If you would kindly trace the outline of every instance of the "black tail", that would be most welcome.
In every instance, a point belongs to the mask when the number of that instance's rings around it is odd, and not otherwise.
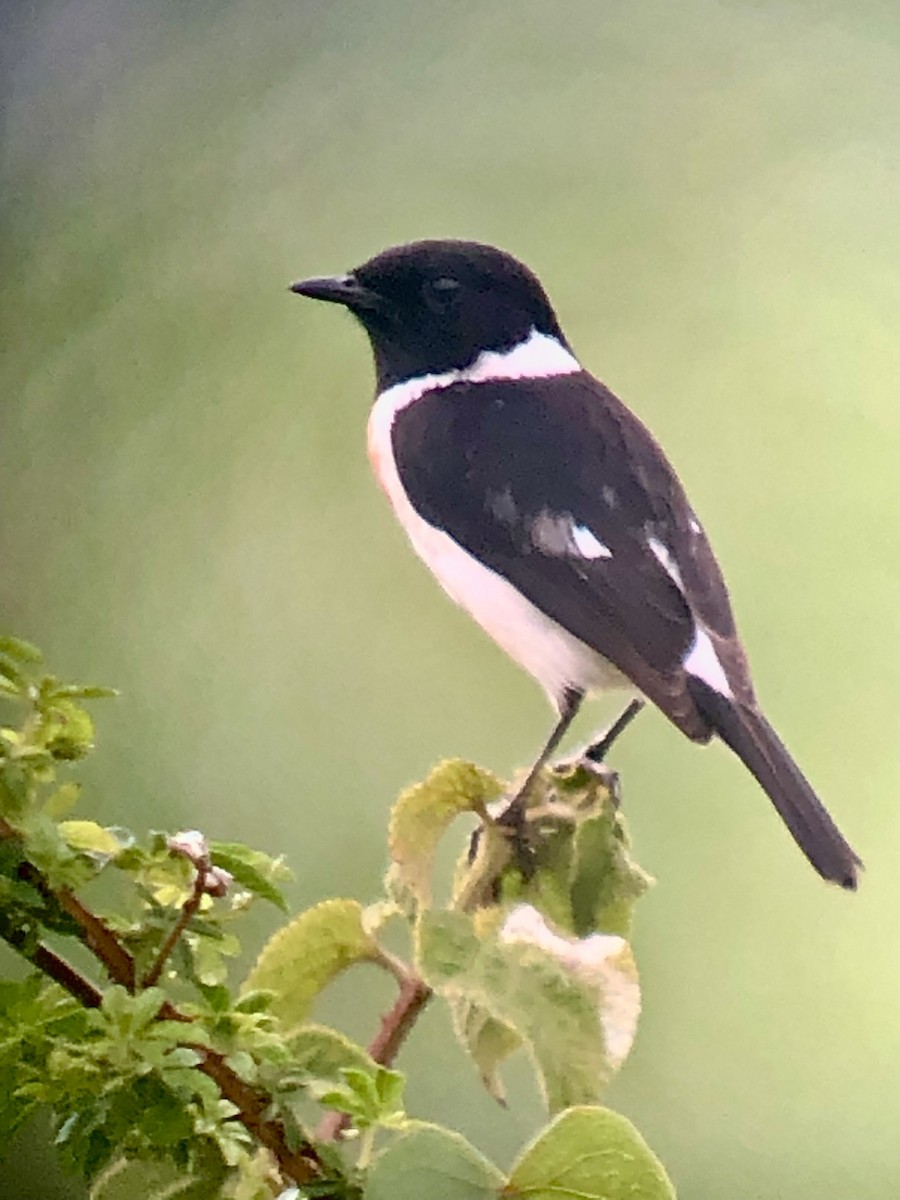
[[[846,841],[773,729],[757,709],[733,701],[715,692],[698,679],[692,678],[689,685],[698,707],[714,731],[744,763],[768,795],[799,846],[817,872],[824,878],[854,891],[857,885],[857,870],[863,864]]]

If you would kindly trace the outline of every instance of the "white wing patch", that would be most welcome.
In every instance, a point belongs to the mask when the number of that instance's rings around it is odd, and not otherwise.
[[[530,528],[531,540],[536,549],[549,556],[585,559],[612,558],[612,553],[606,545],[600,541],[592,531],[585,526],[576,523],[572,515],[567,513],[557,514],[545,509],[534,518]]]
[[[654,535],[647,538],[647,545],[667,573],[682,593],[684,592],[684,585],[681,573],[675,560],[668,548]]]
[[[685,657],[682,664],[686,672],[701,680],[719,694],[733,699],[733,693],[728,680],[709,635],[702,629],[698,627],[694,640]]]
[[[574,526],[573,533],[574,543],[580,555],[586,558],[612,558],[612,551],[596,537],[590,529],[582,525]]]

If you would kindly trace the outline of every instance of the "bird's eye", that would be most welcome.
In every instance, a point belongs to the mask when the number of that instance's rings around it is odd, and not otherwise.
[[[459,281],[450,277],[441,277],[428,281],[422,287],[423,298],[426,304],[432,311],[440,313],[448,311],[455,302],[461,288]]]

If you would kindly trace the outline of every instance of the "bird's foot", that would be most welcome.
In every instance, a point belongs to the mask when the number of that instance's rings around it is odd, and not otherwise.
[[[494,831],[500,834],[509,844],[512,860],[526,881],[533,877],[536,867],[536,852],[527,816],[527,802],[529,787],[524,785],[505,805],[502,800],[495,802],[482,812],[483,823],[472,832],[467,853],[467,861],[470,866],[475,862],[484,838]]]
[[[527,817],[527,791],[521,790],[507,805],[495,821],[496,826],[509,838],[513,862],[525,881],[530,880],[534,875],[537,863],[535,848],[531,839]]]

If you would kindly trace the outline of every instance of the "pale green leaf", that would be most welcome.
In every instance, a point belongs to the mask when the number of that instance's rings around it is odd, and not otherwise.
[[[531,903],[559,928],[582,937],[595,931],[627,935],[635,903],[652,881],[631,858],[624,819],[618,809],[610,772],[587,764],[578,763],[542,772],[534,784],[525,817],[533,857],[529,876],[525,879],[503,838],[499,848],[490,828],[482,834],[476,859],[461,866],[454,890],[455,907],[465,911],[494,904]]]
[[[457,1037],[469,1053],[479,1070],[485,1087],[489,1094],[501,1104],[505,1104],[505,1091],[499,1075],[499,1069],[503,1062],[522,1046],[522,1039],[512,1028],[493,1017],[484,1008],[458,997],[449,1001],[454,1031]]]
[[[617,935],[595,934],[579,939],[558,934],[551,929],[540,912],[528,905],[523,905],[509,913],[500,931],[500,938],[507,946],[519,946],[526,955],[535,950],[547,954],[571,980],[583,987],[594,1003],[602,1037],[607,1065],[611,1074],[620,1067],[629,1053],[635,1037],[641,1004],[637,970],[629,944]]]
[[[71,700],[63,698],[50,702],[46,732],[47,748],[56,760],[71,761],[81,759],[92,749],[94,733],[93,721],[87,711]]]
[[[366,906],[363,911],[363,926],[371,936],[376,937],[388,923],[395,918],[403,915],[403,910],[393,901],[389,899],[381,899]]]
[[[9,695],[15,696],[25,691],[27,685],[25,677],[16,664],[12,659],[0,653],[0,681],[4,686],[4,692]]]
[[[342,1081],[342,1071],[347,1068],[354,1068],[365,1071],[374,1077],[378,1066],[364,1049],[339,1032],[326,1026],[306,1024],[292,1035],[289,1045],[293,1061],[297,1067],[310,1075],[323,1080]]]
[[[42,658],[40,650],[28,641],[9,635],[0,635],[0,652],[16,659],[21,662],[34,663],[40,662]]]
[[[503,793],[502,783],[490,773],[462,760],[448,760],[437,765],[424,781],[409,788],[400,795],[392,810],[389,829],[389,844],[392,866],[389,876],[389,890],[411,894],[416,905],[423,908],[429,903],[431,891],[431,870],[438,843],[450,824],[463,812],[483,812],[485,805]]]
[[[166,1162],[151,1162],[120,1159],[103,1171],[90,1190],[89,1200],[151,1200],[212,1200],[220,1196],[220,1181],[210,1181],[205,1185],[195,1177]]]
[[[406,1081],[404,1075],[400,1072],[380,1066],[375,1077],[375,1083],[381,1113],[390,1113],[402,1109],[403,1095]]]
[[[287,911],[287,904],[274,880],[290,878],[290,873],[279,860],[239,844],[233,843],[211,842],[209,848],[211,861],[216,866],[228,871],[243,888],[277,906],[283,911]]]
[[[44,810],[50,818],[58,819],[76,805],[81,791],[80,785],[72,782],[66,782],[59,786],[47,799],[44,804]]]
[[[305,1021],[315,997],[338,975],[353,964],[378,959],[379,952],[376,944],[364,928],[362,907],[355,901],[343,899],[327,900],[299,915],[275,934],[266,945],[243,985],[242,992],[263,989],[274,993],[271,1010],[290,1030]]]
[[[533,1200],[675,1200],[675,1191],[663,1167],[640,1135],[626,1118],[605,1108],[577,1107],[562,1113],[525,1149],[513,1168],[503,1196],[509,1200],[521,1197]]]
[[[111,857],[119,853],[123,845],[116,836],[109,830],[92,821],[86,820],[70,820],[60,823],[59,830],[64,840],[73,849],[94,854]]]
[[[306,1085],[309,1092],[323,1106],[333,1108],[350,1116],[357,1129],[364,1130],[380,1124],[395,1128],[405,1122],[402,1106],[402,1096],[405,1084],[405,1077],[400,1073],[376,1064],[367,1065],[363,1068],[349,1066],[340,1068],[337,1082],[320,1078],[313,1079]]]
[[[629,1050],[639,1010],[639,993],[631,951],[621,938],[596,935],[580,941],[553,934],[535,909],[521,905],[497,933],[480,937],[473,920],[462,913],[426,912],[418,924],[416,946],[418,967],[426,982],[454,1003],[466,1002],[512,1030],[523,1041],[535,1065],[548,1106],[553,1113],[574,1104],[595,1102]],[[503,1047],[487,1048],[488,1076],[504,1053]],[[463,1042],[471,1052],[473,1039],[470,1034]]]
[[[62,685],[54,688],[51,694],[53,698],[86,699],[110,699],[119,697],[120,693],[117,689],[99,685]]]
[[[369,1173],[364,1192],[364,1200],[498,1200],[505,1180],[497,1168],[459,1134],[424,1122],[412,1122],[376,1159]]]
[[[627,937],[630,932],[635,904],[653,884],[653,878],[642,869],[632,856],[626,823],[621,811],[613,801],[603,775],[598,769],[582,765],[572,771],[566,784],[570,788],[580,788],[583,795],[596,797],[593,803],[585,807],[585,815],[576,828],[571,881],[571,896],[574,932],[582,936],[597,930]]]

